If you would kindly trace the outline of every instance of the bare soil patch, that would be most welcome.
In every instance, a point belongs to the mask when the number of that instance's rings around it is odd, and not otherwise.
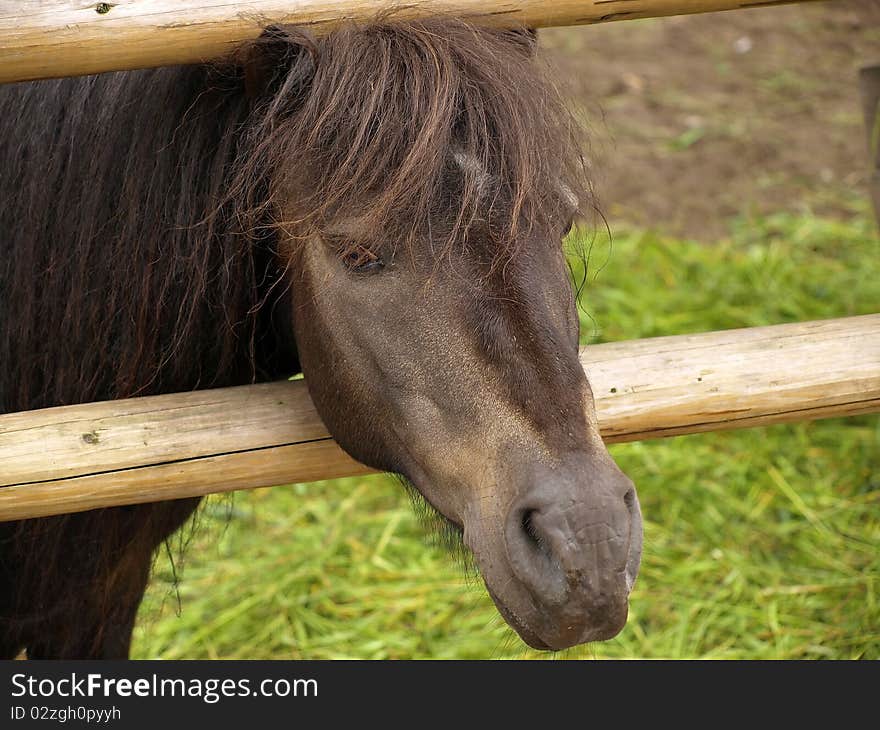
[[[856,73],[861,66],[880,63],[880,3],[876,0],[833,0],[825,2],[541,31],[542,44],[592,130],[596,180],[602,208],[612,225],[623,222],[708,241],[726,233],[731,217],[765,214],[780,210],[803,211],[834,217],[852,216],[852,201],[866,197],[868,173],[867,146]]]

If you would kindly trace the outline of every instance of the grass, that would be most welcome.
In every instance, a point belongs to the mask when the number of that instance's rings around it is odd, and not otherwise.
[[[632,598],[629,623],[617,639],[552,655],[565,658],[880,658],[880,418],[860,417],[614,446],[613,455],[638,486],[645,520],[644,564]],[[391,477],[375,476],[253,491],[209,500],[179,564],[160,554],[136,632],[134,656],[172,658],[525,658],[548,656],[528,649],[505,626],[476,576],[466,576],[442,547],[431,544],[399,485]],[[880,247],[868,208],[856,206],[848,222],[825,221],[809,214],[737,220],[728,239],[709,247],[644,231],[618,231],[612,248],[599,236],[590,250],[589,277],[582,293],[584,341],[603,341],[859,314],[880,310]],[[589,234],[578,232],[579,242],[589,248]]]

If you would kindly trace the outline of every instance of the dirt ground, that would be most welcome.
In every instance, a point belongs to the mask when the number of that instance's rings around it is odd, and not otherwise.
[[[851,215],[853,199],[867,196],[868,155],[857,77],[859,67],[880,63],[880,0],[832,0],[824,2],[541,31],[541,43],[592,129],[592,155],[601,207],[612,224],[626,222],[708,242],[725,233],[733,216],[804,210],[836,217]]]

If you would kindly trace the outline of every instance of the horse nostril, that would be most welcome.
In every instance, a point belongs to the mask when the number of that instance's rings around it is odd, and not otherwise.
[[[541,530],[540,525],[539,510],[531,508],[527,508],[522,511],[520,521],[522,533],[525,544],[535,559],[543,562],[545,571],[548,567],[558,568],[557,562],[553,552],[553,548],[546,536]]]
[[[536,511],[532,509],[526,509],[522,511],[521,520],[521,526],[528,542],[538,549],[542,549],[543,543],[537,531],[533,518]]]
[[[553,545],[542,525],[542,516],[539,509],[525,506],[512,510],[507,525],[505,539],[508,556],[515,574],[535,594],[541,596],[542,600],[557,603],[563,600],[567,591],[564,574],[554,554]]]
[[[641,560],[642,542],[643,541],[641,512],[636,492],[634,487],[630,487],[624,495],[624,502],[627,508],[630,520],[628,537],[625,576],[627,592],[631,591],[637,577]]]

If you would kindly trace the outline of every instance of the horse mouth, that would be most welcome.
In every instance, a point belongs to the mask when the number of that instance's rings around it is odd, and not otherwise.
[[[484,584],[499,613],[505,621],[529,647],[542,651],[559,651],[583,644],[610,640],[620,633],[625,626],[629,610],[629,597],[638,572],[641,543],[639,539],[636,545],[630,549],[627,564],[620,572],[620,589],[613,598],[602,604],[586,604],[560,615],[553,606],[544,606],[532,597],[520,595],[525,603],[503,599],[484,578]]]
[[[487,587],[488,592],[502,617],[527,645],[534,649],[542,651],[561,651],[579,645],[593,642],[606,641],[613,638],[620,632],[625,624],[628,611],[627,601],[620,611],[618,620],[609,624],[592,627],[584,626],[578,633],[574,634],[563,632],[551,643],[545,640],[514,612],[510,607],[505,604]]]

